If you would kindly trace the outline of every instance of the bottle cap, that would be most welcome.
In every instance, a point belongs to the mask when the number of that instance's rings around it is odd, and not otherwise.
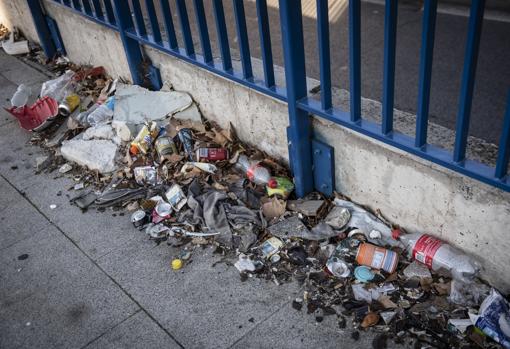
[[[182,268],[183,264],[182,260],[180,259],[175,259],[171,261],[171,266],[173,270],[178,270]]]
[[[277,188],[278,184],[277,180],[274,178],[270,178],[267,184],[269,188],[273,188],[271,189]]]

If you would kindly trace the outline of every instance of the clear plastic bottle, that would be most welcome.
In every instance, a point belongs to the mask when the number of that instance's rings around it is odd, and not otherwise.
[[[416,260],[424,264],[429,268],[435,271],[442,269],[448,270],[454,279],[464,282],[470,282],[477,274],[481,268],[480,264],[472,258],[459,250],[444,242],[436,238],[426,234],[417,233],[411,234],[402,234],[398,231],[394,231],[394,237],[400,240],[404,245],[411,258]]]
[[[235,166],[246,175],[248,179],[256,184],[261,185],[265,185],[270,181],[271,177],[270,171],[268,169],[261,165],[260,161],[250,161],[246,155],[240,155],[238,160]]]

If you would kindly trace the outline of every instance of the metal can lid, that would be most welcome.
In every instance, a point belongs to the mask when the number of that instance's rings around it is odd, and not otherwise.
[[[368,282],[374,279],[375,275],[370,268],[369,268],[365,266],[357,266],[354,271],[354,275],[356,279],[362,282]]]

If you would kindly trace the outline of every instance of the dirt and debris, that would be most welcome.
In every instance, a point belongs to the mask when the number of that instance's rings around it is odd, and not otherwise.
[[[440,348],[497,347],[497,343],[510,348],[510,312],[507,300],[495,290],[480,280],[481,266],[469,256],[432,236],[421,234],[408,234],[394,222],[389,222],[378,212],[354,203],[339,193],[330,198],[316,192],[298,199],[293,192],[294,186],[287,167],[256,148],[242,143],[231,124],[224,128],[201,116],[199,107],[188,94],[171,90],[154,92],[111,79],[101,67],[81,67],[61,58],[52,62],[51,70],[60,75],[43,86],[44,94],[69,110],[48,117],[48,111],[38,119],[38,125],[24,125],[21,117],[21,126],[33,131],[32,143],[40,145],[48,154],[36,161],[37,172],[55,172],[73,180],[71,203],[83,210],[126,210],[134,227],[158,244],[165,243],[180,250],[166,264],[172,269],[183,273],[204,244],[214,246],[220,262],[238,269],[241,282],[256,277],[278,284],[298,282],[302,291],[291,303],[296,312],[306,311],[319,325],[327,315],[336,317],[340,329],[345,330],[350,322],[350,337],[356,341],[368,331],[377,332],[372,344],[374,348],[386,348],[389,342],[411,344],[418,348]],[[27,106],[13,106],[12,114],[26,112]],[[76,106],[70,96],[78,96],[79,102]]]

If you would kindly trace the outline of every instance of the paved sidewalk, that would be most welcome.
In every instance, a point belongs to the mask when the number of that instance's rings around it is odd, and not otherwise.
[[[16,121],[1,108],[0,118],[0,348],[226,348],[233,347],[240,348],[371,347],[372,335],[362,335],[358,343],[351,340],[351,329],[339,330],[335,317],[327,317],[320,325],[304,311],[296,312],[290,305],[300,288],[295,284],[279,286],[267,281],[256,279],[241,282],[236,269],[223,263],[213,266],[221,257],[214,256],[210,247],[194,254],[192,263],[179,272],[172,271],[168,263],[178,251],[164,244],[157,246],[142,233],[132,228],[127,214],[108,210],[102,213],[92,210],[84,214],[77,208],[68,204],[72,180],[61,177],[58,173],[34,175],[35,158],[43,154],[42,149],[29,145],[30,133],[20,129]],[[36,94],[46,76],[23,63],[0,52],[0,101],[2,107],[9,106],[9,99],[19,83],[30,84]],[[27,253],[27,260],[18,258]]]

